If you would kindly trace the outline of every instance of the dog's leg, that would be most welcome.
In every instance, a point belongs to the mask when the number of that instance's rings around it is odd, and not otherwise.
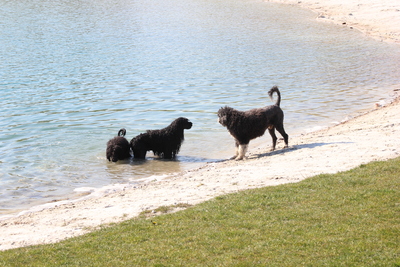
[[[269,151],[274,151],[276,146],[277,138],[275,132],[275,127],[271,126],[273,127],[268,127],[268,130],[272,138],[272,149]]]
[[[238,157],[239,153],[239,145],[238,141],[235,141],[235,155],[229,159],[236,159]]]
[[[283,125],[282,123],[282,125],[278,125],[277,124],[276,129],[282,136],[284,138],[285,146],[284,148],[288,148],[288,136],[285,131]]]
[[[173,157],[173,152],[171,150],[167,150],[163,152],[162,158],[167,159],[172,159]]]
[[[133,153],[135,159],[145,159],[147,151],[145,150],[134,150]]]
[[[238,148],[238,156],[234,159],[237,160],[241,160],[245,158],[245,154],[246,154],[248,148],[248,144],[240,144]]]

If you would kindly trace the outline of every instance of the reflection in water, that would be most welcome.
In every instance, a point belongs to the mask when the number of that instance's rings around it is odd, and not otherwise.
[[[192,169],[200,166],[206,163],[219,161],[221,159],[210,159],[198,157],[184,156],[179,156],[175,159],[170,160],[164,159],[160,159],[156,157],[149,156],[144,160],[131,158],[123,161],[119,161],[116,163],[110,163],[105,166],[107,166],[106,170],[113,178],[113,182],[126,182],[126,177],[133,177],[130,179],[135,180],[148,177],[150,172],[152,176],[153,175],[158,176],[169,174],[178,173],[182,171]]]

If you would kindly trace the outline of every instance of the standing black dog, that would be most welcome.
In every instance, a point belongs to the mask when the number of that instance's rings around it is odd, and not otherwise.
[[[147,151],[153,151],[154,155],[158,156],[165,159],[170,159],[175,158],[179,151],[182,143],[184,140],[184,129],[191,129],[193,124],[186,118],[181,117],[176,119],[168,126],[162,129],[156,130],[147,130],[146,133],[143,133],[133,138],[130,142],[131,147],[133,152],[134,158],[144,159],[146,155]]]
[[[245,156],[250,140],[254,139],[263,135],[267,128],[272,138],[272,151],[275,150],[277,138],[275,134],[275,129],[283,136],[285,144],[285,148],[288,147],[288,136],[285,131],[283,126],[284,114],[280,107],[281,96],[278,87],[274,86],[269,90],[268,94],[271,99],[274,92],[279,96],[275,104],[267,107],[253,109],[246,111],[240,111],[227,106],[219,109],[218,114],[219,119],[218,120],[220,124],[226,127],[235,140],[236,150],[236,155],[231,159],[242,160]]]
[[[112,139],[110,139],[107,143],[106,155],[108,160],[113,162],[117,162],[118,160],[122,160],[131,157],[130,151],[130,147],[129,143],[125,138],[126,133],[126,129],[123,128],[119,130],[118,135]]]

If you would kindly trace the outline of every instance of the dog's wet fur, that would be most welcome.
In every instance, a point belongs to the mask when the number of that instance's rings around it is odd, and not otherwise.
[[[129,143],[124,136],[126,135],[126,129],[122,128],[123,129],[120,129],[117,136],[111,139],[107,142],[106,156],[109,161],[116,162],[119,160],[123,160],[131,157],[130,150],[130,145]]]
[[[269,90],[268,95],[272,99],[274,93],[276,93],[278,97],[275,104],[262,108],[257,108],[246,111],[240,111],[227,106],[220,108],[218,112],[218,122],[222,125],[227,128],[230,133],[235,139],[236,153],[232,159],[240,160],[244,159],[250,140],[263,136],[267,128],[272,138],[272,147],[271,151],[275,150],[277,139],[275,133],[275,129],[281,134],[284,139],[286,149],[288,146],[288,136],[285,132],[283,122],[284,118],[284,114],[280,106],[281,98],[280,91],[276,85]]]
[[[130,141],[130,145],[133,152],[134,158],[141,159],[145,159],[147,151],[153,151],[154,155],[166,159],[174,159],[179,152],[181,145],[184,140],[184,129],[191,129],[193,124],[187,118],[181,117],[175,120],[168,126],[162,129],[156,130],[147,130],[146,133],[143,133],[135,137]]]

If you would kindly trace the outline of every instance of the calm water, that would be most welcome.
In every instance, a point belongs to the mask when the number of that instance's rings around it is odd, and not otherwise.
[[[225,129],[217,123],[216,110],[225,105],[246,109],[272,104],[267,95],[268,89],[275,84],[280,87],[283,99],[281,105],[285,112],[285,127],[290,136],[317,126],[326,126],[349,115],[372,107],[372,103],[390,98],[390,91],[400,84],[400,48],[369,39],[345,27],[317,23],[313,13],[288,6],[277,5],[256,0],[106,0],[51,1],[39,0],[0,0],[0,215],[42,203],[77,196],[76,188],[90,187],[99,188],[108,184],[133,183],[138,179],[192,168],[208,162],[226,158],[233,153],[233,141]],[[195,126],[185,134],[186,140],[176,161],[155,160],[109,163],[105,158],[106,142],[115,135],[121,127],[126,127],[128,140],[147,129],[163,128],[178,116],[188,117]],[[259,140],[270,146],[270,138],[266,136]]]

